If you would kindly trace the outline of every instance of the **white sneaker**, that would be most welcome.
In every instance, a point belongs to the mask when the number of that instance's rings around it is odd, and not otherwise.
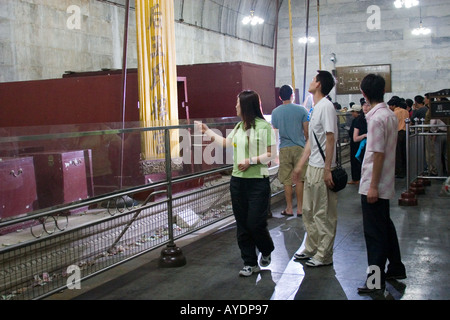
[[[261,257],[259,261],[259,265],[262,267],[268,267],[266,266],[270,265],[271,261],[271,254],[267,255],[269,256],[263,256],[261,253]]]
[[[310,256],[304,253],[295,253],[294,256],[295,259],[300,260],[307,260],[311,258]]]
[[[260,272],[260,268],[257,264],[257,266],[244,266],[244,268],[239,272],[239,276],[249,277],[250,276],[254,273]]]
[[[313,258],[312,258],[305,263],[307,266],[314,267],[325,266],[332,265],[332,261],[331,263],[325,263],[320,261]]]

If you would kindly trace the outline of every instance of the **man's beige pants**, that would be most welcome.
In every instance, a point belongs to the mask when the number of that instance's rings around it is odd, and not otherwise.
[[[336,233],[337,219],[337,194],[327,188],[323,179],[324,169],[311,166],[308,166],[305,178],[304,186],[303,215],[303,221],[305,225],[307,233],[304,253],[323,263],[332,263],[333,255],[333,247]]]

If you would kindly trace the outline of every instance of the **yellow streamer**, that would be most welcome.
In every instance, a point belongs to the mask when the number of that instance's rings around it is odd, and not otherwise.
[[[318,23],[318,38],[319,56],[319,70],[323,69],[322,68],[322,66],[321,59],[322,61],[321,52],[321,40],[320,23],[320,5],[319,1],[321,0],[317,0],[317,5]]]
[[[145,127],[176,125],[178,118],[177,95],[177,83],[174,16],[174,0],[136,0],[136,14],[138,57],[138,66],[140,113],[140,120]],[[155,131],[142,134],[142,153],[145,160],[161,159],[165,158],[164,131]],[[172,134],[174,145],[178,145],[178,134]]]
[[[290,40],[291,60],[291,64],[292,82],[292,86],[295,92],[296,85],[295,82],[295,71],[294,54],[293,35],[292,16],[292,11],[291,0],[289,0],[289,22],[290,36]]]

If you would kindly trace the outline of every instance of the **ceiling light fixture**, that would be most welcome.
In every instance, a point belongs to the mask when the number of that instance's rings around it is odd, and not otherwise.
[[[253,26],[257,25],[258,24],[263,24],[265,20],[259,17],[254,15],[254,10],[251,10],[250,15],[245,17],[242,21],[243,24],[245,25],[250,24]]]
[[[307,37],[301,37],[299,40],[300,43],[305,44],[308,42],[308,43],[312,43],[316,42],[316,39],[313,37],[309,36]]]
[[[419,28],[416,28],[412,30],[412,34],[418,36],[423,35],[427,35],[431,33],[431,29],[429,28],[423,27],[421,11],[421,9],[419,6],[420,12],[420,19]]]
[[[401,9],[404,5],[405,8],[409,8],[420,5],[418,0],[397,0],[394,2],[394,6],[399,9],[400,7]]]
[[[431,33],[431,29],[427,28],[422,26],[422,24],[421,22],[419,28],[416,28],[412,30],[412,34],[415,35],[427,35]]]

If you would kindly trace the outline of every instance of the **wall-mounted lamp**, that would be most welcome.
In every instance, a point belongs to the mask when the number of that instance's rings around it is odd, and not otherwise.
[[[335,65],[337,61],[336,55],[335,53],[331,53],[330,56],[330,61],[334,63]]]
[[[254,15],[254,10],[251,10],[250,15],[243,18],[242,23],[245,25],[250,24],[253,26],[254,26],[258,24],[263,24],[265,20],[259,17]]]

